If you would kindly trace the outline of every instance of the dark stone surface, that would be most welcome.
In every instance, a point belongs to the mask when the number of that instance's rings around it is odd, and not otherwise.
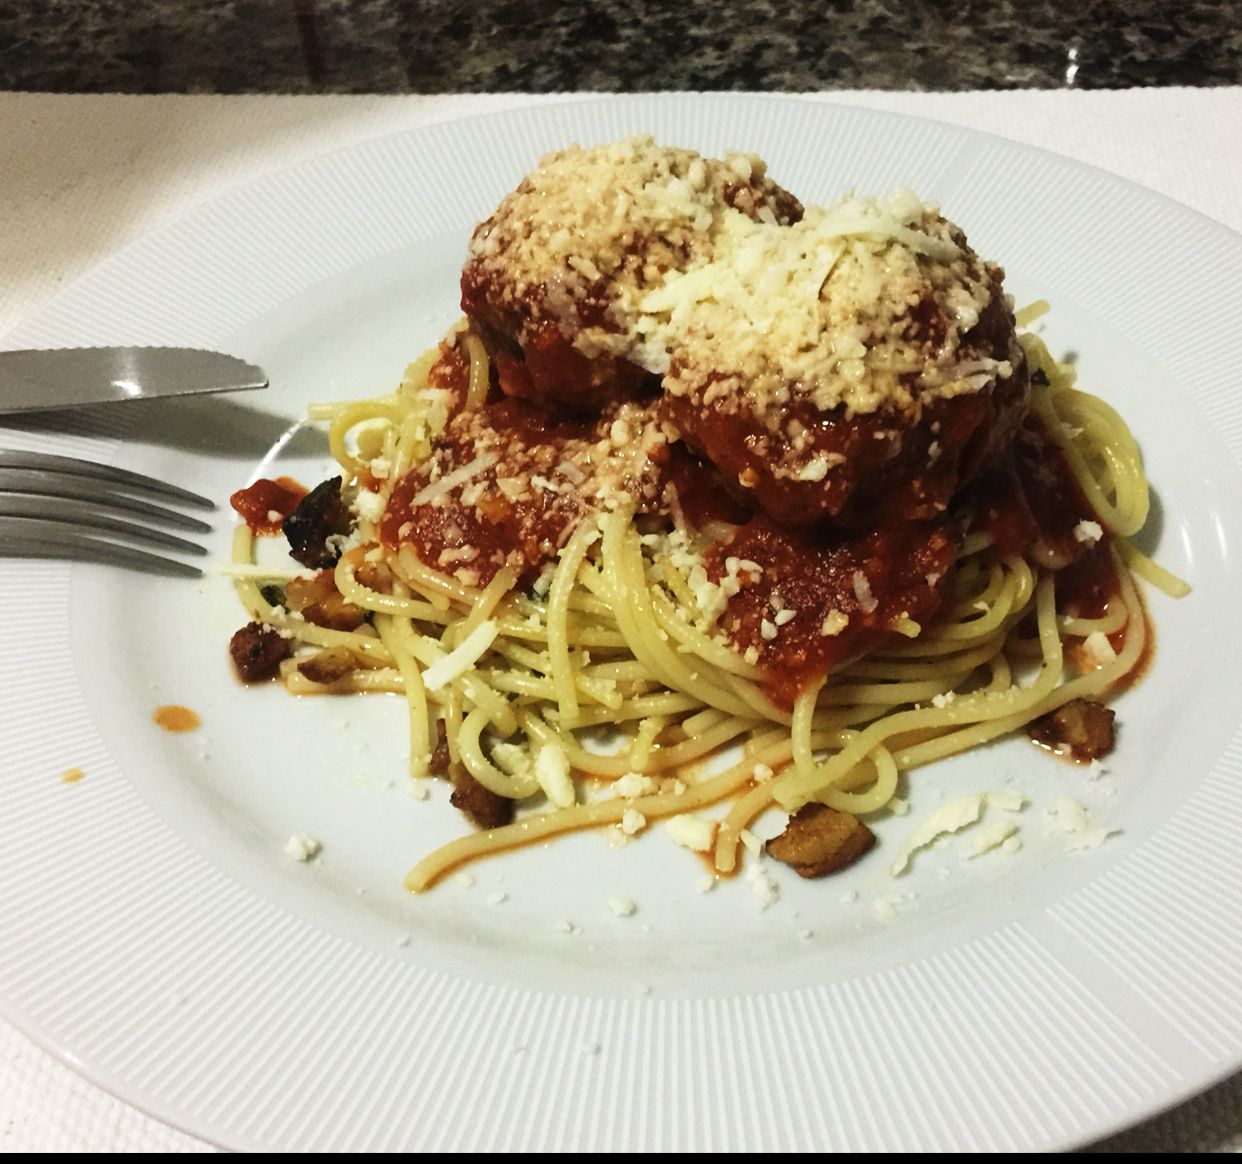
[[[395,92],[737,90],[1081,88],[1242,83],[1242,0],[1033,0],[1029,3],[934,0],[686,0],[672,5],[621,0],[566,4],[535,0],[9,0],[0,0],[0,88],[78,92]]]

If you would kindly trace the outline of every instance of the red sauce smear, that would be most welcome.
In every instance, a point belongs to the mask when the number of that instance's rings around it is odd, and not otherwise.
[[[186,707],[178,705],[165,705],[156,708],[153,714],[153,719],[155,723],[166,731],[176,733],[183,733],[192,731],[201,726],[201,718],[193,711]]]
[[[291,515],[309,491],[293,478],[283,476],[276,479],[259,479],[249,486],[232,494],[230,498],[230,505],[246,522],[252,533],[257,536],[279,534],[284,521]]]

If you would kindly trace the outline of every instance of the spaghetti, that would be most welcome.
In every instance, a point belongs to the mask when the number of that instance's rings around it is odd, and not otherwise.
[[[1150,632],[1135,575],[1177,595],[1187,590],[1129,542],[1147,518],[1148,490],[1136,442],[1110,406],[1080,390],[1034,334],[1015,335],[1009,309],[979,351],[942,332],[920,350],[956,348],[918,403],[919,425],[888,427],[889,475],[843,479],[847,458],[814,439],[766,455],[763,480],[728,462],[711,420],[711,384],[694,386],[694,357],[651,360],[652,327],[635,324],[646,346],[566,349],[564,336],[526,318],[515,346],[490,308],[476,244],[462,286],[470,318],[411,367],[392,395],[310,410],[327,425],[350,523],[324,540],[331,567],[318,584],[332,601],[310,603],[301,578],[275,593],[254,561],[254,535],[244,523],[235,531],[236,588],[256,627],[281,639],[279,675],[292,693],[391,692],[408,701],[410,776],[448,768],[519,809],[515,819],[463,836],[425,857],[408,873],[407,888],[422,892],[459,864],[586,827],[636,832],[654,821],[725,807],[697,833],[721,875],[736,869],[743,833],[761,813],[816,804],[864,818],[891,803],[903,773],[1015,731],[1077,700],[1101,701],[1138,676],[1150,651]],[[856,205],[816,226],[818,240],[844,238],[832,266],[858,266],[879,248],[918,269],[977,292],[976,319],[998,310],[1000,277],[972,258],[959,233],[920,205],[895,227]],[[721,211],[745,249],[758,221],[767,247],[804,212],[748,161],[750,201]],[[726,242],[698,223],[712,245],[661,282],[665,288],[726,262]],[[950,442],[966,416],[984,437],[971,436],[979,463],[968,471]],[[870,424],[863,396],[819,401],[828,415]],[[661,180],[690,182],[695,160],[660,158]],[[789,519],[803,483],[819,486],[810,521]],[[311,615],[334,601],[357,618]],[[665,378],[655,394],[638,373]],[[908,468],[917,445],[922,475]]]

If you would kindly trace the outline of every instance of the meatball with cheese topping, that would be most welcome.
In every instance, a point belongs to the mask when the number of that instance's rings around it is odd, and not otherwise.
[[[1009,444],[1028,405],[1029,378],[998,268],[978,259],[960,230],[906,191],[881,201],[847,198],[830,209],[809,208],[799,223],[782,229],[731,217],[727,224],[729,246],[718,246],[715,260],[667,279],[663,288],[646,295],[641,326],[664,337],[671,359],[663,381],[668,416],[689,445],[716,465],[733,492],[785,525],[805,525],[825,520],[844,527],[934,518],[991,457]]]
[[[766,177],[764,162],[752,155],[733,153],[721,160],[707,159],[690,150],[660,147],[649,137],[638,137],[588,150],[576,147],[548,155],[474,232],[461,282],[463,310],[489,347],[503,392],[558,410],[593,416],[610,402],[656,394],[667,354],[651,345],[638,327],[640,300],[670,274],[713,261],[726,215],[779,226],[797,221],[803,211],[797,200]]]

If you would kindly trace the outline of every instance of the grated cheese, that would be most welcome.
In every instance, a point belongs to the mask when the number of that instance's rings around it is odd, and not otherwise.
[[[878,608],[878,602],[875,598],[868,578],[862,570],[854,570],[852,578],[852,585],[861,611],[865,614],[873,613]]]
[[[983,811],[984,799],[983,795],[974,795],[951,801],[941,806],[921,822],[907,838],[890,869],[891,876],[900,875],[908,867],[915,852],[932,844],[941,837],[958,831],[978,821]]]
[[[647,819],[644,814],[636,809],[631,808],[625,810],[619,826],[622,832],[628,836],[634,836],[647,826]]]
[[[295,860],[305,863],[310,861],[317,857],[322,850],[321,842],[316,839],[305,834],[294,834],[288,838],[283,847],[285,854]]]
[[[471,669],[492,645],[500,628],[494,620],[487,620],[474,629],[457,648],[428,666],[422,676],[425,689],[430,692],[439,690]]]
[[[418,507],[446,496],[459,486],[473,479],[495,464],[498,458],[495,452],[487,451],[480,454],[464,465],[427,484],[410,501],[411,508]]]
[[[1070,851],[1092,849],[1097,847],[1110,837],[1119,833],[1120,829],[1092,825],[1088,811],[1082,803],[1067,797],[1060,797],[1054,804],[1049,813],[1062,830],[1071,836],[1068,846]]]
[[[968,336],[996,294],[992,269],[972,252],[955,226],[905,188],[878,199],[849,195],[830,207],[801,207],[767,178],[762,160],[735,154],[718,161],[639,137],[589,149],[573,148],[545,157],[473,235],[468,267],[506,307],[524,316],[523,343],[533,328],[551,320],[584,355],[623,358],[665,379],[665,391],[711,404],[719,400],[744,403],[763,418],[785,413],[791,388],[820,410],[915,412],[931,400],[974,392],[1013,374],[1013,363],[976,350]],[[909,326],[913,309],[929,299],[936,305],[946,332],[931,351],[924,335]],[[822,480],[833,467],[832,460],[802,455],[779,467],[783,474],[809,481]],[[584,324],[578,305],[599,301],[602,287],[605,320]]]
[[[1103,537],[1103,530],[1100,524],[1094,521],[1082,520],[1074,527],[1073,534],[1076,540],[1087,545],[1094,545]]]
[[[648,795],[657,791],[657,786],[654,780],[638,772],[631,772],[625,774],[613,782],[611,787],[615,797],[623,799],[633,799],[644,795]]]
[[[1028,802],[1026,796],[1018,792],[1005,790],[986,792],[985,797],[986,802],[989,807],[995,807],[1008,812],[1020,812],[1025,808]]]
[[[539,749],[534,764],[534,774],[537,781],[552,803],[561,808],[571,807],[576,801],[575,788],[571,778],[569,760],[564,748],[557,742],[548,742]]]
[[[826,615],[821,625],[820,632],[822,636],[834,637],[838,635],[848,626],[849,616],[842,611],[833,609]]]
[[[354,510],[362,518],[373,523],[379,521],[383,516],[385,505],[383,498],[378,494],[360,488],[354,502]]]
[[[999,848],[1003,849],[1005,842],[1012,838],[1017,831],[1017,826],[1010,820],[1000,820],[984,826],[976,836],[974,845],[968,856],[972,858],[977,857]]]
[[[1083,643],[1083,654],[1087,662],[1093,669],[1102,667],[1116,659],[1116,652],[1107,636],[1102,631],[1094,631],[1086,637]]]
[[[708,852],[714,843],[716,830],[716,823],[687,813],[667,819],[665,823],[665,830],[673,841],[683,847],[696,852]]]

